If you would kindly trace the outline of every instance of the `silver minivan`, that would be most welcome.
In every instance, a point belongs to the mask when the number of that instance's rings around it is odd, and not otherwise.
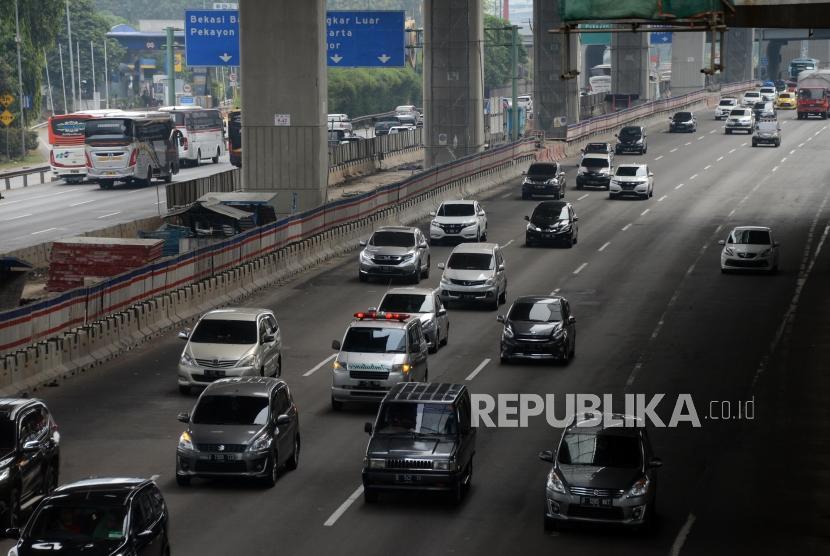
[[[449,332],[449,320],[447,312],[438,295],[438,291],[426,288],[394,288],[385,293],[379,305],[378,310],[388,313],[401,312],[416,315],[420,318],[423,332],[429,346],[430,353],[436,353],[439,347],[447,344]]]
[[[332,368],[331,406],[336,411],[342,409],[344,402],[380,402],[393,385],[403,382],[428,382],[427,356],[428,344],[422,330],[420,317],[404,313],[385,313],[371,310],[357,313],[345,332],[342,342],[334,339],[332,348],[339,351]]]
[[[501,304],[505,302],[507,289],[506,266],[500,247],[494,243],[468,243],[455,246],[446,264],[441,262],[438,267],[444,271],[439,285],[439,296],[447,308],[451,302],[462,302],[483,303],[495,310]]]
[[[270,376],[279,377],[281,373],[281,332],[274,313],[268,309],[256,308],[224,308],[211,311],[202,316],[192,331],[188,328],[179,333],[179,337],[187,341],[180,358],[178,369],[178,386],[181,393],[188,394],[192,386],[205,386],[220,378],[246,376]]]

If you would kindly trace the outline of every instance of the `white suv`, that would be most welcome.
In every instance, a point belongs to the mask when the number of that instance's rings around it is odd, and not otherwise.
[[[616,172],[610,181],[609,192],[609,198],[614,199],[618,197],[627,195],[636,196],[642,199],[646,199],[653,196],[653,174],[645,164],[623,164],[617,167]]]
[[[715,119],[717,120],[726,119],[729,115],[730,111],[734,108],[738,106],[738,99],[731,97],[726,97],[721,99],[720,100],[719,105],[715,109]]]
[[[451,239],[471,240],[478,242],[487,240],[487,218],[486,213],[479,203],[474,200],[444,201],[437,210],[429,213],[433,218],[430,224],[430,242],[434,244],[442,240]]]
[[[477,302],[484,303],[494,310],[501,304],[505,302],[507,289],[506,268],[500,247],[493,243],[480,243],[476,244],[462,244],[455,247],[446,264],[441,263],[437,266],[444,270],[439,286],[439,297],[447,308],[451,302]]]
[[[763,100],[760,91],[748,91],[744,93],[742,101],[742,106],[751,108],[755,103]]]

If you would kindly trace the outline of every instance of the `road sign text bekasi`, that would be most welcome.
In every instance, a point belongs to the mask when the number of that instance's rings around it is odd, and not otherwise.
[[[237,10],[186,10],[185,17],[186,62],[189,67],[199,66],[236,66],[240,65],[239,30],[239,16]]]

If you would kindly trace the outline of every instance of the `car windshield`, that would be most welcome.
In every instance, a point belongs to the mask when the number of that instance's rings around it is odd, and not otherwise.
[[[98,541],[120,541],[125,537],[127,512],[124,506],[112,504],[99,506],[85,505],[73,506],[47,504],[39,509],[31,524],[28,534],[30,538],[45,541],[68,541],[80,543]]]
[[[252,321],[208,319],[202,319],[190,337],[190,342],[195,343],[232,344],[250,345],[257,343],[257,332],[256,323]]]
[[[437,216],[454,217],[471,216],[475,214],[475,209],[473,204],[469,203],[443,203],[437,212]]]
[[[767,88],[763,88],[761,89],[761,93],[766,93],[770,94],[771,93],[775,93],[775,89],[774,87],[771,87]]]
[[[638,175],[639,167],[630,167],[622,166],[617,168],[616,172],[616,176],[631,177]]]
[[[779,99],[792,99],[793,97],[794,96],[790,93],[787,92],[783,92],[779,94]]]
[[[527,174],[530,176],[555,176],[557,172],[557,164],[540,164],[532,164],[528,170]]]
[[[584,149],[586,153],[605,153],[609,151],[607,144],[603,143],[588,143]]]
[[[555,303],[548,301],[540,301],[538,302],[516,302],[512,307],[508,316],[509,320],[514,321],[523,321],[543,323],[562,321],[559,303]]]
[[[405,247],[411,247],[415,245],[415,237],[413,233],[409,232],[385,231],[379,231],[374,233],[369,244],[376,246]]]
[[[620,139],[627,140],[636,139],[640,137],[641,133],[639,128],[633,127],[624,127],[619,134]]]
[[[691,119],[693,115],[689,112],[679,112],[674,115],[674,121],[686,121]]]
[[[605,168],[609,167],[609,160],[605,158],[597,157],[587,157],[582,159],[581,166],[588,168]]]
[[[400,328],[358,327],[354,327],[349,329],[344,340],[341,350],[345,352],[370,353],[406,353],[406,333],[404,329]]]
[[[768,231],[762,230],[735,230],[729,235],[728,243],[733,244],[744,244],[767,245],[771,244],[770,235]]]
[[[493,258],[491,254],[485,253],[452,253],[446,267],[458,270],[488,270],[492,268],[492,262]]]
[[[387,403],[382,406],[377,419],[377,425],[375,429],[375,434],[429,434],[446,435],[457,434],[457,421],[452,406],[447,404],[404,403]]]
[[[758,92],[747,92],[745,95],[745,97],[750,98],[755,98],[760,96],[760,93]]]
[[[192,419],[192,424],[221,425],[263,425],[267,423],[268,409],[268,397],[264,396],[209,395],[204,395],[199,400],[193,414]]]
[[[636,468],[641,466],[641,454],[638,439],[633,436],[616,434],[600,433],[567,432],[562,441],[558,455],[559,463],[564,464],[619,468]]]
[[[746,111],[743,109],[734,109],[730,112],[730,116],[742,116],[746,115]]]
[[[569,220],[569,210],[567,206],[561,205],[544,205],[544,204],[537,207],[534,211],[531,220],[543,219],[544,220]]]
[[[14,421],[8,413],[0,413],[0,455],[8,453],[15,449],[16,435],[16,430]]]
[[[434,307],[432,295],[420,294],[400,294],[395,293],[388,294],[383,298],[379,311],[390,312],[415,313],[429,313],[434,311]]]
[[[722,99],[720,102],[720,106],[731,106],[735,104],[735,102],[734,100],[726,99]]]
[[[798,94],[800,99],[807,100],[820,100],[824,98],[825,94],[825,89],[814,88],[812,89],[799,89]]]
[[[764,102],[756,102],[753,107],[753,109],[758,110],[762,110],[766,107],[766,103]]]

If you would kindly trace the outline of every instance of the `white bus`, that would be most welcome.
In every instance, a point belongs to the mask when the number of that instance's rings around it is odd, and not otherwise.
[[[48,139],[50,147],[50,165],[54,178],[62,179],[69,184],[82,182],[86,176],[86,169],[84,151],[84,128],[86,120],[107,115],[122,112],[119,110],[88,110],[69,114],[55,115],[49,118],[48,125]]]
[[[155,176],[168,182],[179,169],[178,148],[183,141],[182,133],[175,127],[170,114],[163,112],[124,112],[120,114],[86,120],[85,125],[85,150],[87,177],[97,182],[102,189],[111,189],[116,181],[149,185]]]
[[[209,158],[214,163],[218,163],[220,157],[226,153],[226,144],[223,118],[218,109],[206,109],[196,106],[183,105],[163,107],[158,110],[172,114],[176,127],[182,134],[184,141],[179,147],[179,156],[183,166],[198,166],[201,160]]]

